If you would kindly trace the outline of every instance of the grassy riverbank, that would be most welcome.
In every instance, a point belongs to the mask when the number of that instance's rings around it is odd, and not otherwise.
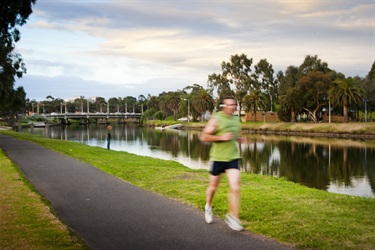
[[[279,178],[249,174],[242,174],[241,182],[242,188],[242,200],[241,219],[248,230],[276,239],[301,249],[375,249],[375,199],[348,196],[330,193],[324,191],[312,189]],[[190,205],[202,209],[205,202],[204,192],[208,183],[206,171],[189,169],[173,161],[168,161],[134,155],[124,152],[109,151],[103,148],[87,146],[79,143],[65,141],[53,140],[22,133],[16,133],[8,131],[0,131],[2,133],[23,139],[32,141],[95,166],[102,170],[145,189],[170,197]],[[228,186],[224,177],[221,187],[215,197],[214,202],[214,215],[223,218],[227,210],[227,194]],[[17,230],[18,220],[11,222],[11,230]],[[10,192],[7,185],[3,185],[0,189],[2,193]],[[20,206],[17,202],[12,203],[6,208],[11,211],[13,206]],[[12,192],[12,196],[21,196],[18,190]],[[5,196],[0,195],[0,204],[4,203]],[[30,208],[18,211],[22,214],[26,213]],[[34,228],[32,220],[24,223],[32,223],[29,227]],[[0,229],[3,233],[4,226],[2,222]],[[44,230],[49,231],[48,225]],[[47,237],[47,233],[40,238]],[[12,220],[11,216],[6,220]]]

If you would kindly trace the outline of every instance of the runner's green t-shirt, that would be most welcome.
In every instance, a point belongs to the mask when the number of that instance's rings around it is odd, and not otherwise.
[[[225,133],[229,132],[233,133],[233,138],[229,141],[221,141],[212,143],[210,151],[210,160],[215,161],[221,161],[228,162],[240,158],[239,150],[238,148],[237,139],[240,133],[240,123],[238,117],[234,116],[226,116],[222,111],[217,113],[213,117],[217,119],[219,126],[215,134],[216,135],[221,135]]]

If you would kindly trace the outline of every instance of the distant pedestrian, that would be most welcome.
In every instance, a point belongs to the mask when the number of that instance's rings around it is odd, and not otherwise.
[[[211,166],[209,172],[209,184],[206,193],[205,216],[206,223],[213,223],[212,201],[215,193],[219,185],[221,173],[226,173],[230,188],[228,197],[229,211],[226,217],[225,221],[230,228],[237,231],[241,231],[243,228],[239,219],[240,201],[240,172],[239,167],[240,155],[237,142],[245,142],[244,138],[239,137],[240,133],[240,125],[239,118],[233,115],[237,105],[236,100],[232,97],[225,97],[221,105],[222,109],[223,110],[213,115],[206,126],[202,131],[201,140],[207,142],[211,142],[210,156]]]
[[[107,127],[107,149],[110,150],[110,146],[111,136],[112,126],[109,124]]]

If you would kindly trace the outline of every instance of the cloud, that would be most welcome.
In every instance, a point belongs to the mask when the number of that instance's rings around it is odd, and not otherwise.
[[[62,99],[71,98],[75,96],[82,96],[89,97],[96,96],[103,97],[107,99],[111,97],[120,97],[133,96],[138,97],[139,93],[136,89],[137,85],[121,85],[119,86],[104,82],[93,81],[89,81],[76,77],[66,77],[60,76],[56,77],[34,76],[27,75],[18,81],[17,82],[17,86],[23,86],[27,94],[27,98],[34,99],[38,101],[43,100],[49,95],[55,98],[60,98]],[[142,86],[143,90],[149,89],[146,86]],[[149,92],[155,95],[157,93]]]
[[[280,0],[252,1],[174,1],[152,0],[142,1],[72,1],[59,1],[38,1],[27,25],[22,28],[22,40],[16,47],[21,51],[28,68],[27,81],[40,80],[46,83],[52,81],[51,88],[60,88],[64,79],[75,79],[91,91],[106,86],[112,86],[109,91],[125,88],[139,95],[141,91],[161,91],[181,89],[195,83],[205,86],[209,74],[221,72],[220,65],[222,61],[228,61],[231,55],[244,53],[256,63],[265,57],[274,67],[275,71],[284,70],[290,65],[299,66],[307,55],[317,55],[333,69],[342,72],[347,76],[356,75],[365,76],[371,67],[375,57],[374,46],[374,16],[375,4],[371,1],[354,1],[348,0],[326,1],[302,1]],[[84,94],[72,92],[82,90],[70,85],[72,96]]]

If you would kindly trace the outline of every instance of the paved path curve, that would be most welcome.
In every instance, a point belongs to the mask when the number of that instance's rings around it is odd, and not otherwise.
[[[214,223],[209,225],[204,222],[203,211],[144,190],[105,173],[94,167],[33,143],[16,139],[0,134],[0,146],[8,157],[17,165],[39,193],[49,201],[55,210],[58,217],[93,249],[162,249],[166,250],[171,249],[238,249],[292,249],[271,239],[247,231],[235,232],[228,228],[222,220],[215,218]]]

